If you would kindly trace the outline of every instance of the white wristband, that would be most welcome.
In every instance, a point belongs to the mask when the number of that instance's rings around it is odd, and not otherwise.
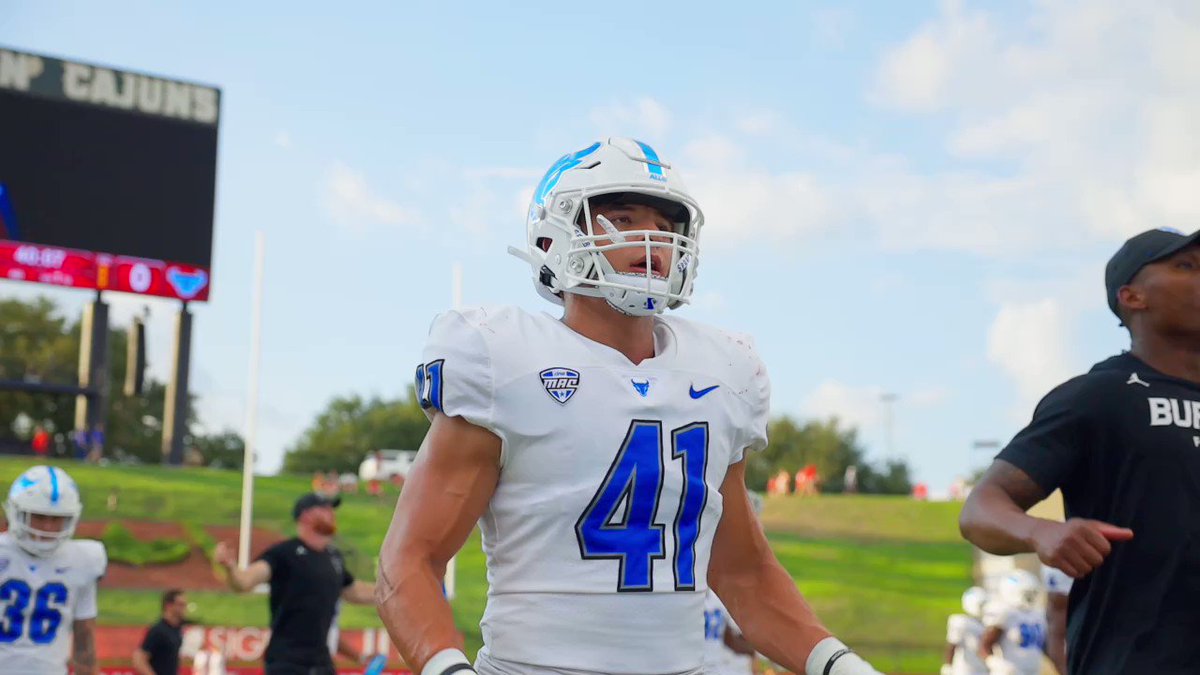
[[[806,675],[880,675],[872,666],[856,654],[839,640],[833,637],[828,637],[817,644],[813,649],[806,662]]]
[[[457,649],[449,648],[437,653],[427,662],[421,671],[421,675],[450,675],[454,673],[461,673],[465,675],[477,673],[463,652]]]

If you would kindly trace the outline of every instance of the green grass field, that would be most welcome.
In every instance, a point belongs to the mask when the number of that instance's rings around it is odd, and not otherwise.
[[[940,662],[946,616],[958,610],[960,593],[971,583],[971,549],[957,536],[957,504],[921,503],[898,497],[835,496],[810,499],[770,498],[763,517],[773,549],[828,626],[883,670],[895,673],[936,673]],[[200,469],[166,469],[158,467],[96,467],[73,464],[62,465],[76,479],[85,498],[84,517],[236,524],[240,511],[241,473]],[[349,496],[339,510],[339,537],[356,573],[369,578],[394,505],[394,493],[382,501],[365,496]],[[459,556],[455,615],[472,651],[481,645],[478,625],[486,595],[484,561],[476,531]],[[195,618],[205,623],[229,625],[267,625],[268,615],[264,596],[190,592]],[[267,477],[255,481],[255,524],[291,535],[290,509],[295,498],[310,488],[307,477]],[[104,590],[100,595],[100,621],[112,625],[143,625],[158,613],[158,592]],[[347,607],[341,621],[347,628],[379,625],[372,607]],[[0,484],[7,486],[31,461],[0,458]],[[119,508],[112,515],[106,510],[106,497],[115,486],[119,491]]]

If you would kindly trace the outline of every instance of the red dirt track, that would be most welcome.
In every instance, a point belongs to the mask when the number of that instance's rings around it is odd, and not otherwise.
[[[181,562],[170,565],[151,565],[140,567],[110,561],[106,575],[100,584],[100,588],[121,589],[159,589],[178,588],[191,591],[223,591],[228,587],[215,576],[211,564],[199,549],[194,548],[188,558]],[[156,522],[120,520],[119,522],[130,530],[137,539],[148,541],[161,538],[172,538],[189,541],[181,524]],[[252,559],[270,546],[286,538],[276,532],[255,527],[252,531]],[[110,521],[83,521],[77,526],[76,537],[99,540]],[[217,540],[236,546],[239,528],[232,526],[204,526],[205,531]]]

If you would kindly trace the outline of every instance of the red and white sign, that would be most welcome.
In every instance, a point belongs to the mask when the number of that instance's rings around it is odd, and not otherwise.
[[[258,627],[228,627],[188,626],[184,631],[181,649],[181,673],[187,673],[195,655],[203,649],[214,650],[221,654],[226,664],[226,675],[260,675],[262,671],[258,666],[243,668],[238,663],[261,663],[270,637],[270,629]],[[144,639],[147,627],[99,626],[95,630],[100,662],[127,661]],[[352,647],[365,656],[386,655],[390,666],[396,666],[384,672],[400,674],[409,672],[402,669],[403,660],[383,629],[346,629],[341,632]],[[341,674],[363,673],[363,667],[338,669]],[[101,672],[116,674],[123,674],[131,668],[112,668]]]
[[[208,301],[210,274],[203,268],[179,263],[61,248],[0,239],[0,279],[33,282],[75,288],[122,292],[171,298],[188,301]]]

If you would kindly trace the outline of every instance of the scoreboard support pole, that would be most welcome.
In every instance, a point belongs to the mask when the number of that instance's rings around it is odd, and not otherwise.
[[[103,437],[102,426],[106,420],[109,400],[108,335],[109,330],[108,307],[98,291],[94,300],[84,307],[81,326],[78,378],[80,387],[88,392],[77,395],[75,413],[75,429],[85,434],[87,453],[91,453],[97,440]]]
[[[187,423],[192,316],[185,301],[181,306],[176,319],[174,358],[172,377],[167,386],[164,407],[162,450],[164,464],[182,466],[184,459],[184,437],[187,432]]]

